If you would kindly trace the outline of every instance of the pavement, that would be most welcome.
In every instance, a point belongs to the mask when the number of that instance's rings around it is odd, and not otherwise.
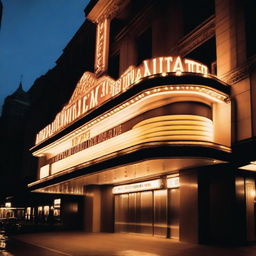
[[[9,242],[6,251],[0,251],[0,255],[7,256],[59,256],[63,255],[68,256],[229,256],[256,256],[256,247],[255,245],[239,247],[226,247],[199,245],[177,241],[170,239],[132,234],[104,233],[65,232],[50,232],[48,233],[24,234],[15,235],[9,238]]]

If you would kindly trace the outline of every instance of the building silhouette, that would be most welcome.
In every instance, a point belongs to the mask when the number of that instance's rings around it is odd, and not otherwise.
[[[0,181],[1,199],[6,197],[11,196],[19,192],[22,187],[22,172],[23,157],[24,145],[24,123],[26,119],[28,113],[30,102],[29,95],[23,90],[21,82],[16,91],[5,99],[2,110],[2,114],[0,118],[0,125],[1,157],[1,170],[0,174],[1,176]]]

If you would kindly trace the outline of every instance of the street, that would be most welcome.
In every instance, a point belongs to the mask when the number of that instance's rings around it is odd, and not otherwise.
[[[53,233],[22,234],[9,237],[6,250],[1,250],[0,255],[7,256],[35,256],[58,256],[62,255],[71,256],[142,256],[225,256],[231,255],[234,256],[252,256],[256,255],[256,246],[232,247],[223,247],[199,245],[181,242],[173,240],[155,237],[130,234],[89,233],[77,232],[51,232]]]

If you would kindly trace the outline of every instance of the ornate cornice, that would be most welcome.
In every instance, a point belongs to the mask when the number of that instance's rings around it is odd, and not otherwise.
[[[227,73],[221,77],[219,78],[223,81],[229,84],[230,85],[234,84],[246,78],[249,74],[248,70],[248,66],[246,65],[238,68]]]
[[[237,68],[234,69],[227,73],[226,73],[220,77],[221,80],[231,85],[236,83],[246,78],[250,75],[252,69],[255,68],[256,64],[256,56],[255,56],[251,58],[247,61],[247,62]]]
[[[100,23],[106,18],[111,20],[112,19],[117,16],[119,12],[123,10],[124,7],[128,4],[129,0],[101,0],[97,2],[97,3],[87,16],[87,18],[93,22]]]
[[[105,74],[108,68],[109,43],[110,24],[111,20],[118,15],[118,13],[122,11],[124,7],[128,4],[129,0],[99,0],[90,12],[88,13],[87,18],[92,21],[97,23],[96,43],[95,64],[95,74],[98,76]]]
[[[180,41],[178,43],[176,48],[181,56],[185,56],[190,52],[208,40],[215,35],[215,18],[216,17],[212,16],[204,22],[198,27],[187,35]]]

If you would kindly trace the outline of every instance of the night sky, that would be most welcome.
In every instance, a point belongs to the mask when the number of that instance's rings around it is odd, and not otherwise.
[[[22,75],[23,90],[27,91],[32,86],[35,79],[39,77],[55,66],[55,62],[62,53],[62,51],[78,29],[85,19],[84,10],[89,0],[2,0],[3,6],[3,10],[2,23],[0,31],[0,112],[5,97],[11,94],[17,89]]]

